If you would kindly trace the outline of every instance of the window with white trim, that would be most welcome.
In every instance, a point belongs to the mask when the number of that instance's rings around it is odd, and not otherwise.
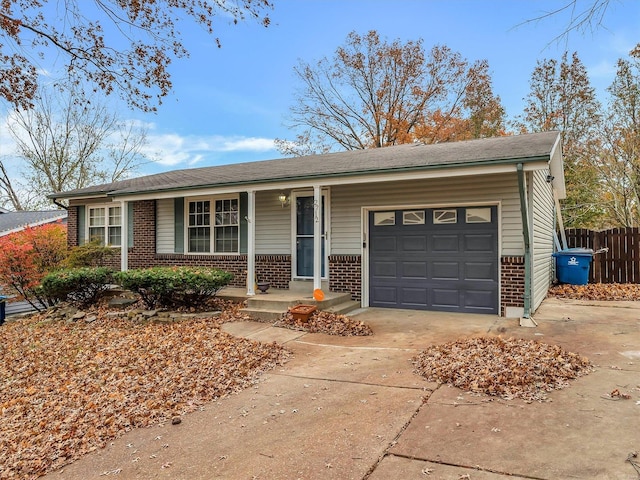
[[[238,197],[212,200],[197,200],[188,202],[187,243],[189,253],[239,253],[239,204]],[[213,203],[214,210],[213,223],[211,208]]]
[[[101,245],[113,246],[117,247],[122,245],[122,218],[120,206],[97,206],[88,208],[88,237],[90,241],[99,241]]]

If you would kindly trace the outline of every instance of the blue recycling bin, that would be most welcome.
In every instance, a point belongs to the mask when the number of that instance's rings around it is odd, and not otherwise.
[[[6,314],[6,298],[8,297],[0,295],[0,325],[4,323]]]
[[[556,260],[556,275],[559,282],[574,285],[587,285],[589,278],[590,265],[593,259],[594,250],[585,248],[572,248],[553,253]]]

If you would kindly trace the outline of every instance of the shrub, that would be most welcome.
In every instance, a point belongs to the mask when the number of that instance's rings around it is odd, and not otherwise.
[[[109,286],[113,281],[113,272],[110,268],[104,267],[80,267],[82,268],[66,269],[50,273],[44,277],[40,287],[44,295],[56,301],[60,301],[67,300],[81,306],[85,306],[95,303],[103,297]]]
[[[0,238],[0,285],[5,293],[16,296],[15,300],[27,300],[37,311],[54,304],[53,300],[44,296],[39,288],[40,281],[48,273],[59,267],[64,260],[67,252],[66,228],[62,225],[57,223],[44,225],[36,228],[29,228]]]
[[[160,307],[169,307],[197,305],[209,298],[215,296],[218,291],[229,283],[233,277],[230,273],[220,270],[211,268],[181,267],[154,267],[154,268],[116,272],[114,276],[115,281],[124,288],[140,294],[142,300],[148,309]]]
[[[112,247],[106,246],[101,244],[100,240],[96,240],[71,248],[64,265],[69,268],[92,267],[104,266],[106,261],[120,251]]]

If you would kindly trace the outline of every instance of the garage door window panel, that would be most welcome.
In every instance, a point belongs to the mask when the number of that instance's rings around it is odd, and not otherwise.
[[[490,206],[485,208],[467,208],[465,217],[466,223],[491,223],[492,219],[492,210]]]

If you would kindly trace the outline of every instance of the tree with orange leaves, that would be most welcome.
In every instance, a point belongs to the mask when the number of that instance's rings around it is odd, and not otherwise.
[[[27,229],[0,238],[0,285],[4,293],[15,296],[15,300],[27,300],[35,309],[40,310],[50,305],[50,301],[41,294],[38,289],[40,282],[45,275],[61,265],[66,256],[67,249],[66,236],[66,227],[58,223]]]
[[[0,97],[19,107],[30,107],[38,86],[38,70],[43,67],[34,59],[41,58],[62,59],[66,72],[72,82],[89,82],[95,90],[107,93],[118,91],[131,106],[146,111],[153,110],[171,90],[172,84],[168,67],[173,59],[189,56],[181,40],[180,27],[190,20],[215,36],[214,21],[222,17],[235,23],[246,18],[256,18],[266,27],[271,22],[265,11],[271,8],[271,0],[173,0],[147,1],[98,0],[90,1],[67,0],[63,2],[44,0],[2,0],[0,12]]]
[[[417,141],[431,143],[504,134],[504,111],[497,96],[493,94],[487,61],[481,61],[471,64],[458,53],[445,46],[436,46],[426,53],[421,40],[404,42],[397,40],[391,42],[381,39],[375,30],[363,35],[349,33],[344,46],[339,47],[331,60],[325,58],[313,65],[302,62],[295,68],[295,73],[302,85],[291,108],[291,128],[302,131],[295,142],[278,141],[281,151],[286,154],[308,153],[311,145],[315,151],[375,148]]]

